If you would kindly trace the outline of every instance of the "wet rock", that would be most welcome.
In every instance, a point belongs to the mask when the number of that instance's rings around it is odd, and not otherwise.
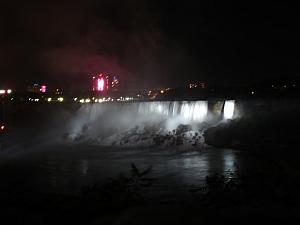
[[[185,125],[181,124],[177,127],[176,131],[176,135],[179,135],[184,134],[184,133],[192,130],[192,126],[190,125]]]
[[[182,137],[178,136],[177,135],[176,141],[176,145],[183,145],[183,141]]]
[[[157,136],[153,138],[154,144],[157,145],[162,145],[165,141],[166,140],[165,137],[161,136]]]
[[[219,125],[221,126],[213,127],[212,127],[204,131],[204,134],[203,134],[205,141],[206,144],[218,147],[230,147],[229,145],[231,142],[232,137],[230,133],[231,132],[226,132],[227,128],[223,125]]]

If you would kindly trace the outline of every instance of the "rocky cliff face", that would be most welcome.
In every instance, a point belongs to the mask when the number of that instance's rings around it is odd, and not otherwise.
[[[242,101],[238,102],[237,107],[239,111],[240,117],[236,119],[222,122],[205,130],[204,134],[205,143],[213,146],[222,147],[248,148],[259,147],[287,147],[296,146],[298,143],[300,124],[299,119],[300,107],[298,103],[298,99],[282,99],[280,100],[262,101],[264,100]]]

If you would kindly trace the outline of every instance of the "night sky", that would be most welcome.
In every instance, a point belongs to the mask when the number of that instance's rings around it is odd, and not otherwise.
[[[296,5],[271,1],[261,1],[257,3],[250,1],[196,1],[106,0],[59,1],[26,1],[0,0],[0,86],[7,86],[21,89],[32,83],[45,83],[49,86],[67,89],[90,89],[89,82],[91,76],[101,72],[118,74],[128,89],[136,89],[157,87],[178,86],[192,82],[202,81],[216,85],[243,85],[273,79],[298,78],[300,70],[298,63],[300,56],[299,14]]]

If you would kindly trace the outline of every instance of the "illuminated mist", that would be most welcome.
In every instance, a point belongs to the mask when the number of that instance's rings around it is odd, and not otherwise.
[[[203,143],[203,139],[201,135],[204,128],[211,120],[211,115],[209,111],[207,101],[195,101],[191,102],[183,101],[166,101],[162,102],[144,102],[97,104],[90,104],[82,105],[74,117],[70,122],[69,127],[69,132],[68,140],[73,142],[88,142],[107,145],[135,145],[133,146],[143,145],[148,146],[157,143],[156,140],[159,139],[163,145],[168,144],[173,141],[174,137],[180,135],[182,139],[180,144],[194,140],[199,144]]]

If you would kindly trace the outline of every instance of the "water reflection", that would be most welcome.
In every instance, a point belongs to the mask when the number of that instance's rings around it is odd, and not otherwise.
[[[81,174],[82,176],[86,176],[89,168],[88,167],[88,160],[85,159],[80,161]]]
[[[164,170],[168,170],[170,175],[171,170],[175,173],[174,175],[182,184],[193,185],[203,185],[205,181],[206,176],[210,176],[215,174],[226,175],[237,172],[236,169],[236,160],[235,152],[231,150],[217,150],[213,149],[204,151],[191,155],[182,155],[173,159],[171,159],[166,162],[167,164]]]
[[[226,150],[228,151],[224,152],[224,175],[226,175],[226,173],[235,173],[237,172],[236,163],[236,157],[232,150]]]
[[[134,162],[138,168],[145,169],[151,164],[153,168],[151,176],[157,179],[155,186],[157,191],[167,190],[165,191],[187,189],[192,185],[203,186],[205,181],[205,177],[216,173],[225,175],[231,172],[236,172],[236,166],[239,162],[235,151],[228,149],[221,150],[219,149],[209,149],[197,151],[180,153],[169,150],[163,152],[144,150],[134,152],[129,150],[119,149],[112,151],[99,147],[88,146],[83,149],[75,149],[69,152],[62,148],[54,157],[52,152],[46,153],[42,156],[35,156],[35,160],[29,159],[18,160],[19,169],[28,168],[21,172],[31,178],[26,182],[34,188],[43,191],[68,192],[77,193],[83,185],[92,185],[109,177],[114,177],[120,173],[129,173],[130,169],[130,164]]]

